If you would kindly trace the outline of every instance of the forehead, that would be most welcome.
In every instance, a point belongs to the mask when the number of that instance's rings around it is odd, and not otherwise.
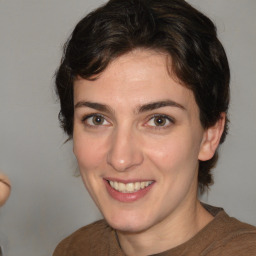
[[[126,104],[126,106],[132,106],[145,104],[149,102],[164,100],[172,100],[189,108],[196,107],[192,105],[196,105],[192,91],[181,84],[171,69],[171,57],[167,54],[153,51],[137,49],[127,54],[121,56],[112,61],[108,66],[95,80],[91,81],[80,78],[77,79],[74,84],[74,99],[75,103],[81,100],[88,100],[96,102],[100,102],[105,104],[118,105]]]

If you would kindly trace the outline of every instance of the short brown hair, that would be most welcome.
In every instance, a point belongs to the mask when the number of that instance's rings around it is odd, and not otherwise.
[[[74,110],[73,101],[73,83],[77,76],[87,79],[104,71],[112,60],[137,48],[149,49],[168,53],[172,60],[172,68],[175,74],[186,87],[192,90],[197,104],[200,110],[200,122],[205,129],[210,127],[218,121],[222,112],[227,113],[229,104],[229,85],[230,75],[228,61],[223,47],[217,38],[216,29],[213,23],[210,19],[183,0],[111,0],[104,5],[90,13],[79,22],[65,45],[63,57],[59,68],[56,73],[56,90],[60,100],[61,107],[59,118],[62,128],[72,139]],[[211,160],[205,161],[200,161],[198,178],[199,186],[201,190],[213,183],[210,171],[216,164],[218,157],[217,151]],[[220,143],[224,142],[228,128],[228,119],[227,119]]]

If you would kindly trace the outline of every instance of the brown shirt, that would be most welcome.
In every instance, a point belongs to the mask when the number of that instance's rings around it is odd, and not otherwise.
[[[229,217],[222,209],[206,205],[204,206],[215,218],[206,226],[188,241],[170,250],[154,255],[161,256],[234,256],[256,256],[256,227],[243,223],[234,218]],[[119,245],[115,232],[103,219],[78,230],[60,243],[55,250],[53,256],[125,256],[125,255]]]

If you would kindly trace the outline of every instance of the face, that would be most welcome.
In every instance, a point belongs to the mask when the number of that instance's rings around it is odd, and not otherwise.
[[[167,68],[170,60],[165,54],[144,50],[137,50],[115,59],[95,81],[89,81],[78,77],[74,84],[74,130],[73,134],[74,152],[77,159],[83,181],[90,194],[105,218],[112,227],[122,231],[136,232],[145,230],[161,223],[172,221],[189,207],[196,202],[197,186],[198,159],[202,150],[202,143],[205,133],[199,120],[199,110],[192,92],[180,84],[176,78],[171,76],[171,70]]]

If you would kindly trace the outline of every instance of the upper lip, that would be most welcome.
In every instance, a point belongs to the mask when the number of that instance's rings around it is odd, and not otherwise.
[[[126,184],[131,183],[139,182],[154,181],[153,179],[123,179],[108,177],[103,178],[108,181],[114,181]]]

